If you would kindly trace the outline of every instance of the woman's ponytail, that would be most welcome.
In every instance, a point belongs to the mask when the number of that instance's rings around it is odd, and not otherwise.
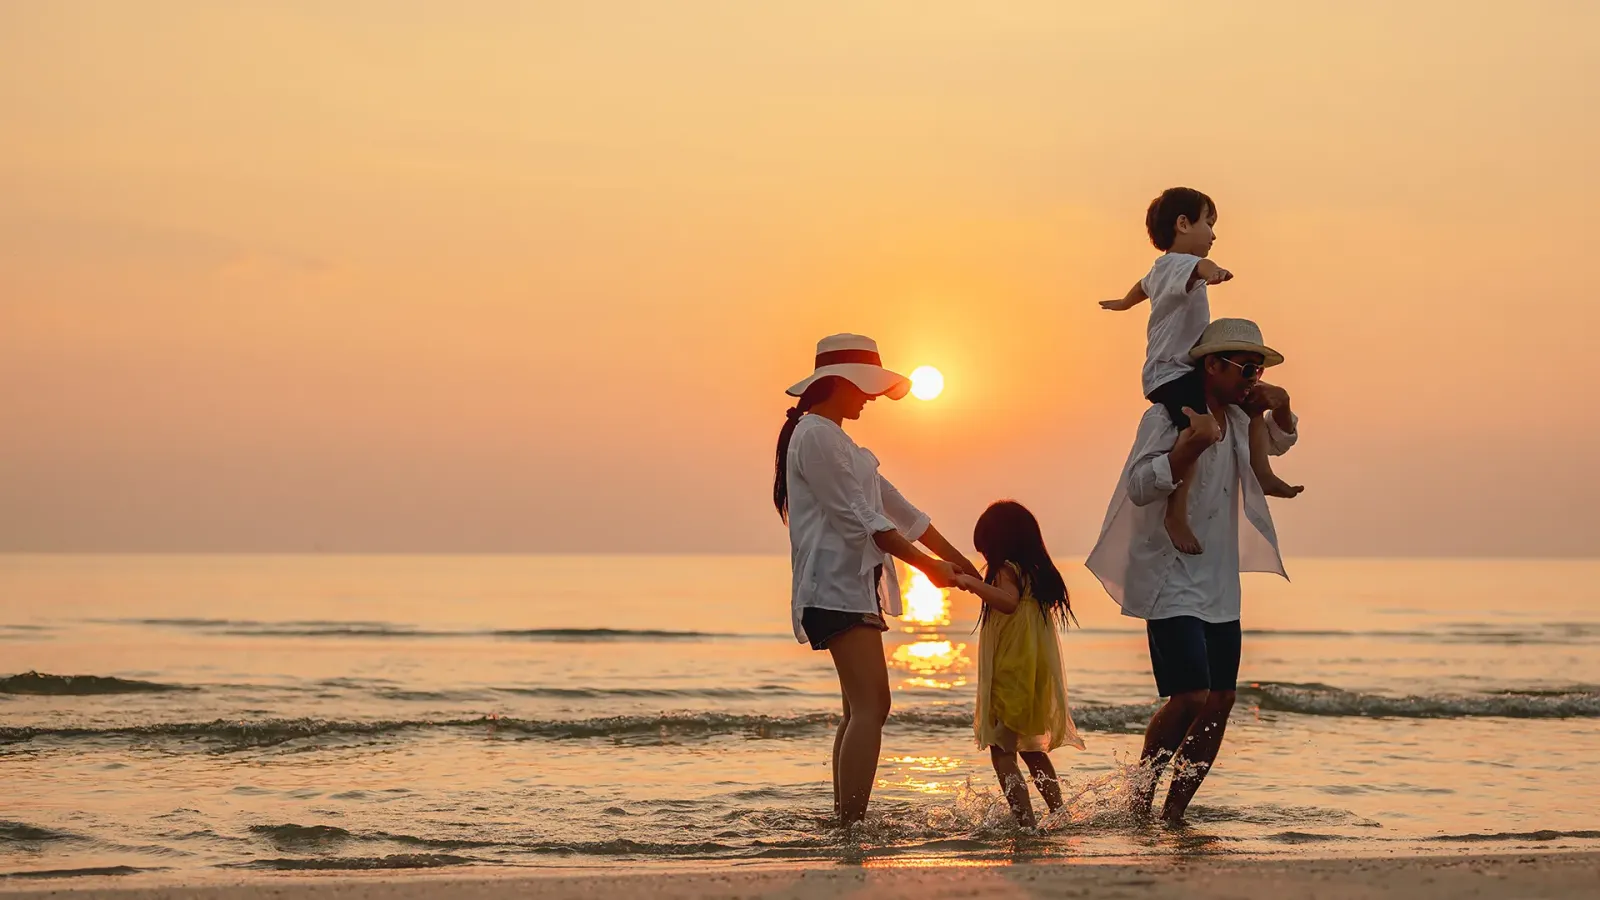
[[[781,520],[788,523],[787,455],[792,435],[800,419],[815,405],[827,399],[834,387],[834,377],[826,377],[813,382],[800,397],[795,406],[785,411],[786,419],[778,435],[776,450],[773,501]]]

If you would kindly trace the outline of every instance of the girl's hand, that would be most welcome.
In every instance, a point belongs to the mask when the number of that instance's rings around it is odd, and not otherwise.
[[[977,593],[978,586],[984,583],[981,579],[963,573],[956,576],[954,586],[959,589],[971,593]]]

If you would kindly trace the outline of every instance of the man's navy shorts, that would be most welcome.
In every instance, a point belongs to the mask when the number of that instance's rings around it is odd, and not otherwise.
[[[1193,616],[1147,620],[1147,638],[1154,675],[1161,697],[1200,690],[1236,691],[1241,651],[1241,626],[1238,620],[1221,623],[1210,623]]]

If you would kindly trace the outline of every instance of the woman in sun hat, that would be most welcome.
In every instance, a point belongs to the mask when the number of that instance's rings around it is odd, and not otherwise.
[[[834,809],[846,827],[863,819],[875,778],[882,729],[890,709],[890,691],[883,650],[884,614],[901,615],[901,600],[892,556],[925,572],[936,586],[949,587],[957,573],[978,574],[970,562],[932,527],[929,517],[910,504],[878,471],[879,459],[845,434],[843,421],[858,419],[867,403],[881,396],[901,400],[911,387],[908,378],[884,368],[875,341],[859,335],[838,333],[818,342],[813,373],[786,391],[799,400],[788,412],[776,444],[774,504],[790,531],[792,571],[792,619],[796,639],[830,653],[839,677],[844,706],[833,754]],[[918,540],[939,558],[915,547]]]

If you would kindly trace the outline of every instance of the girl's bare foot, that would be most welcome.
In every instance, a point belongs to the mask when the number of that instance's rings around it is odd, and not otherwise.
[[[1176,549],[1183,553],[1190,555],[1198,555],[1202,553],[1203,549],[1198,539],[1193,533],[1188,524],[1186,514],[1182,512],[1176,512],[1170,505],[1167,514],[1164,518],[1164,523],[1166,530]]]

